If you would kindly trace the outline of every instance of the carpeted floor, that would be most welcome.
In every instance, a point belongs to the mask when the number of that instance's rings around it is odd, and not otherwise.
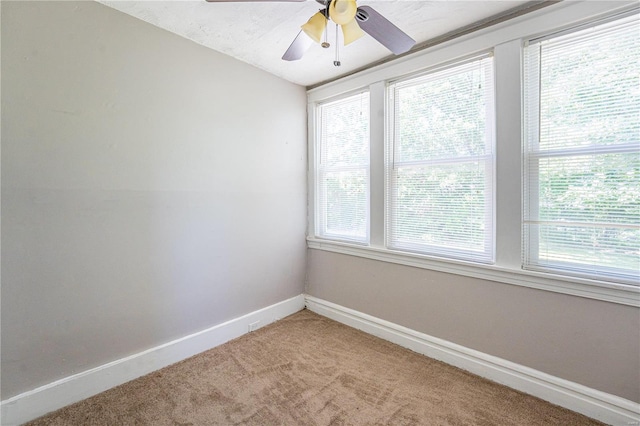
[[[431,359],[304,310],[271,325],[186,360],[122,385],[33,421],[29,425],[415,425],[595,425],[600,423],[583,416]]]

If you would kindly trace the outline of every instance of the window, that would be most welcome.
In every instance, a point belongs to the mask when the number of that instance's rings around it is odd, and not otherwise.
[[[524,225],[524,268],[625,283],[637,283],[640,263],[640,72],[640,38],[638,34],[638,14],[580,30],[529,42],[525,49]]]
[[[392,121],[387,166],[387,244],[389,248],[439,256],[489,263],[493,261],[494,126],[494,90],[492,57],[486,56],[450,66],[445,69],[392,84],[389,89],[389,96]]]
[[[309,163],[310,174],[308,248],[368,259],[640,307],[640,31],[639,6],[612,2],[564,2],[533,11],[521,20],[505,22],[349,76],[308,90],[310,116]]]
[[[369,230],[368,222],[369,218],[369,94],[366,92],[328,103],[320,104],[318,109],[319,131],[316,156],[317,160],[316,192],[317,196],[316,213],[317,235],[324,238],[351,241],[364,243],[368,242]]]

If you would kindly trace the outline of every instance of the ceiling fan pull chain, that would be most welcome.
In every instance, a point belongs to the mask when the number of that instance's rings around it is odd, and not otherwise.
[[[336,40],[335,45],[336,50],[335,51],[336,53],[334,63],[333,61],[334,66],[338,67],[342,64],[341,63],[339,59],[339,41],[338,36],[339,38],[338,24],[336,24],[335,27],[336,33],[335,31],[336,36]]]
[[[330,47],[330,43],[328,41],[328,26],[326,26],[324,33],[324,40],[321,44],[322,48],[328,48]]]

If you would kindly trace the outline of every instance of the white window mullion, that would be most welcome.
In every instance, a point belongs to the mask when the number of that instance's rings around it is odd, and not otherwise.
[[[370,208],[370,244],[372,247],[383,248],[384,244],[385,227],[384,223],[385,217],[385,194],[384,190],[385,174],[384,170],[385,154],[385,96],[386,83],[382,82],[378,82],[369,86],[370,100]]]
[[[393,200],[396,195],[396,191],[395,184],[397,176],[395,175],[396,171],[395,160],[395,142],[397,138],[397,129],[395,123],[396,112],[395,95],[394,90],[389,86],[384,89],[387,96],[386,103],[387,107],[385,121],[386,126],[384,147],[385,151],[384,168],[384,192],[385,190],[384,207],[384,244],[385,248],[389,246],[392,230],[396,226],[393,205]]]

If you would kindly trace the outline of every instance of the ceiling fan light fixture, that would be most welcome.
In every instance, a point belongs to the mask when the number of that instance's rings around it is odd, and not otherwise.
[[[344,43],[345,46],[360,38],[366,34],[360,27],[355,19],[348,23],[341,26],[342,28]]]
[[[355,0],[333,0],[329,7],[329,15],[332,20],[337,24],[341,25],[345,25],[354,20],[356,14],[357,8]]]
[[[338,26],[342,27],[344,45],[347,45],[367,34],[380,43],[394,54],[399,55],[411,50],[417,42],[379,13],[369,6],[357,7],[356,0],[315,0],[326,8],[313,15],[304,25],[283,56],[283,60],[292,61],[299,60],[307,49],[315,42],[320,43],[323,48],[328,48],[330,45],[326,37],[328,21],[333,20],[336,28],[336,58],[333,65],[341,66],[338,54],[339,38],[339,31]],[[216,1],[259,1],[257,0],[212,0]],[[283,1],[303,1],[301,0],[279,0]]]
[[[301,26],[303,32],[309,36],[313,40],[317,43],[320,43],[322,40],[322,36],[326,28],[327,24],[327,19],[322,12],[318,12],[311,17],[308,22]]]

